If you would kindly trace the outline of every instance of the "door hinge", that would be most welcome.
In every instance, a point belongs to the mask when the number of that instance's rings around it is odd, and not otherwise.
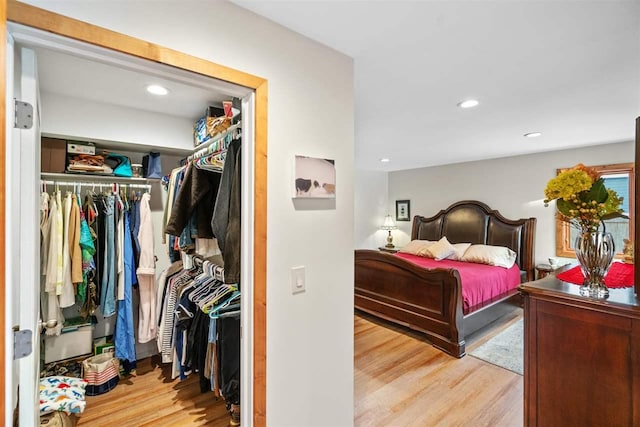
[[[31,354],[33,346],[32,337],[33,336],[32,331],[27,329],[23,330],[19,330],[18,326],[13,328],[14,340],[14,360],[20,359],[27,356]]]
[[[15,112],[14,123],[14,128],[25,129],[31,129],[33,125],[33,106],[26,102],[21,101],[14,99],[14,107]]]

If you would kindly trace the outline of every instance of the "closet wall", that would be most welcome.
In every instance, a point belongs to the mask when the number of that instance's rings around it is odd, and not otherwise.
[[[60,94],[41,91],[42,110],[41,132],[48,136],[63,136],[68,139],[108,141],[117,141],[117,143],[97,142],[98,149],[107,148],[114,152],[128,156],[133,163],[141,163],[141,157],[151,149],[140,145],[141,143],[152,144],[155,151],[162,151],[161,159],[164,174],[168,174],[193,148],[193,140],[191,136],[193,121],[184,118],[69,97]],[[157,258],[156,269],[156,279],[170,263],[166,244],[162,244],[163,214],[167,194],[158,181],[149,181],[151,196],[150,204],[154,234],[154,251]],[[98,314],[99,323],[95,327],[93,334],[94,338],[113,334],[115,326],[115,317],[104,319]],[[139,360],[157,353],[156,340],[142,344],[136,341],[136,353]],[[74,306],[63,310],[66,319],[78,315],[78,307]],[[134,318],[137,326],[138,308],[138,293],[134,291]],[[91,179],[78,175],[78,181],[91,181]],[[180,150],[186,154],[180,155],[175,152]]]
[[[63,94],[47,92],[41,92],[42,109],[48,113],[42,117],[42,132],[52,135],[79,135],[97,140],[129,142],[136,144],[161,147],[163,151],[169,150],[186,152],[193,150],[193,140],[192,136],[193,120],[182,117],[178,117],[121,106],[116,107],[112,105],[94,101],[67,96]]]
[[[84,2],[29,0],[31,4],[263,77],[269,81],[268,140],[268,159],[267,358],[267,426],[347,426],[353,423],[353,142],[353,63],[350,58],[310,40],[230,3],[197,1],[129,2],[92,1],[89,8]],[[335,159],[337,192],[334,208],[296,210],[292,201],[292,167],[295,154]],[[291,295],[290,267],[306,265],[307,292]]]

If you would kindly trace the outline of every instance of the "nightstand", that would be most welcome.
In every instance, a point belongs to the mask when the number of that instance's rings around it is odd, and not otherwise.
[[[537,279],[538,280],[543,278],[550,274],[553,274],[560,266],[553,267],[549,264],[539,264],[535,266],[535,267],[537,274],[536,280]]]
[[[378,247],[379,251],[390,253],[396,253],[401,249],[398,247],[391,248],[383,247]]]

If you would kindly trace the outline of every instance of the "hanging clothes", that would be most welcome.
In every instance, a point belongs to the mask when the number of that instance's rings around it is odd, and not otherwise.
[[[241,147],[238,147],[233,177],[231,185],[229,207],[228,224],[226,232],[224,248],[222,254],[224,260],[225,274],[225,283],[240,283],[240,261],[241,231],[241,179],[242,175],[241,170]]]
[[[220,380],[220,390],[228,404],[240,404],[240,315],[218,318],[219,356],[220,362],[219,366]]]
[[[40,197],[40,219],[41,243],[40,260],[41,264],[40,267],[41,275],[45,276],[48,262],[49,232],[49,213],[50,197],[48,193],[43,191]]]
[[[82,280],[78,287],[76,295],[79,303],[83,304],[86,302],[87,294],[87,289],[89,285],[89,272],[94,269],[94,263],[95,247],[89,226],[86,220],[86,216],[84,211],[78,202],[78,204],[80,211],[80,228],[79,243],[81,255],[81,270]]]
[[[83,281],[82,272],[82,257],[80,244],[81,224],[80,208],[76,194],[71,194],[71,208],[69,220],[69,249],[71,265],[71,281],[75,287]]]
[[[43,258],[41,288],[42,292],[41,300],[42,316],[45,321],[56,320],[58,324],[53,328],[46,328],[44,332],[48,335],[60,335],[64,321],[64,317],[59,305],[59,301],[57,296],[58,280],[62,281],[62,229],[60,221],[59,208],[60,197],[58,191],[49,201],[48,216],[45,226],[41,232],[47,237],[43,237],[41,251],[47,255]]]
[[[214,236],[217,240],[218,246],[222,252],[225,248],[225,242],[229,220],[229,215],[230,203],[232,195],[232,184],[235,174],[237,155],[241,142],[240,140],[234,140],[228,147],[220,184],[212,217],[211,226]]]
[[[98,296],[98,305],[102,304],[100,298],[101,294],[105,253],[105,219],[106,215],[105,210],[106,209],[105,196],[93,193],[85,198],[85,209],[88,213],[88,223],[92,232],[94,239],[96,249],[95,262],[95,275],[96,293]]]
[[[115,314],[115,290],[116,280],[115,231],[115,199],[113,195],[104,197],[104,224],[105,236],[104,243],[105,247],[104,252],[104,260],[102,276],[100,304],[103,316],[109,317]]]
[[[120,359],[127,362],[127,370],[134,369],[136,360],[133,312],[132,283],[132,276],[134,273],[134,261],[130,228],[130,220],[128,212],[125,212],[123,218],[124,242],[123,240],[124,282],[123,299],[118,301],[116,328],[114,335],[115,349],[115,356]]]
[[[75,224],[75,217],[72,221],[72,197],[70,193],[67,193],[64,200],[63,211],[63,239],[62,241],[63,279],[61,288],[59,292],[60,307],[63,308],[69,307],[75,304],[75,291],[72,280],[71,263],[71,246],[72,242],[69,240],[74,237],[70,227]]]
[[[131,232],[133,244],[133,248],[136,271],[139,266],[141,249],[138,235],[140,228],[140,196],[134,193],[134,197],[130,201],[130,218]],[[133,284],[137,284],[137,277],[135,283]]]
[[[171,216],[172,212],[173,205],[175,201],[175,197],[177,194],[176,189],[178,188],[177,183],[185,168],[186,167],[180,167],[172,170],[169,176],[169,180],[167,186],[168,194],[163,213],[163,218],[162,222],[163,226],[163,230],[162,237],[163,235],[162,243],[165,244],[167,243],[167,234],[165,230]]]
[[[150,195],[146,193],[142,195],[139,205],[140,211],[139,219],[140,221],[139,230],[137,236],[140,246],[140,254],[139,265],[137,269],[138,285],[140,295],[138,339],[140,343],[148,342],[156,338],[157,331],[156,326],[156,306],[155,277],[155,262],[153,232],[150,204]]]
[[[207,170],[198,168],[191,164],[187,167],[183,181],[176,198],[166,229],[166,233],[179,237],[191,218],[195,214],[196,221],[197,237],[206,238],[214,237],[211,228],[211,220],[219,185],[220,185],[221,174]]]
[[[117,218],[116,227],[116,272],[117,278],[116,297],[119,302],[124,299],[125,276],[124,267],[124,237],[125,233],[124,226],[124,213],[122,201],[119,195],[115,195],[116,205],[116,214]]]

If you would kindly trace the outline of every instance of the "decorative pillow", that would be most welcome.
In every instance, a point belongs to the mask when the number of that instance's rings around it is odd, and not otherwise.
[[[466,251],[460,261],[479,263],[507,268],[511,268],[515,262],[517,256],[515,252],[507,247],[484,245],[479,244],[477,245],[471,245]]]
[[[400,249],[399,252],[407,253],[412,254],[418,256],[426,256],[426,249],[437,242],[425,240],[414,240],[409,243]]]
[[[458,260],[462,259],[463,256],[466,251],[471,245],[471,243],[456,243],[458,244],[453,244],[454,250],[454,252],[446,259],[454,260]]]
[[[447,258],[452,255],[455,251],[454,246],[448,241],[446,237],[442,237],[439,241],[430,246],[427,250],[427,256],[436,260],[441,260]]]

